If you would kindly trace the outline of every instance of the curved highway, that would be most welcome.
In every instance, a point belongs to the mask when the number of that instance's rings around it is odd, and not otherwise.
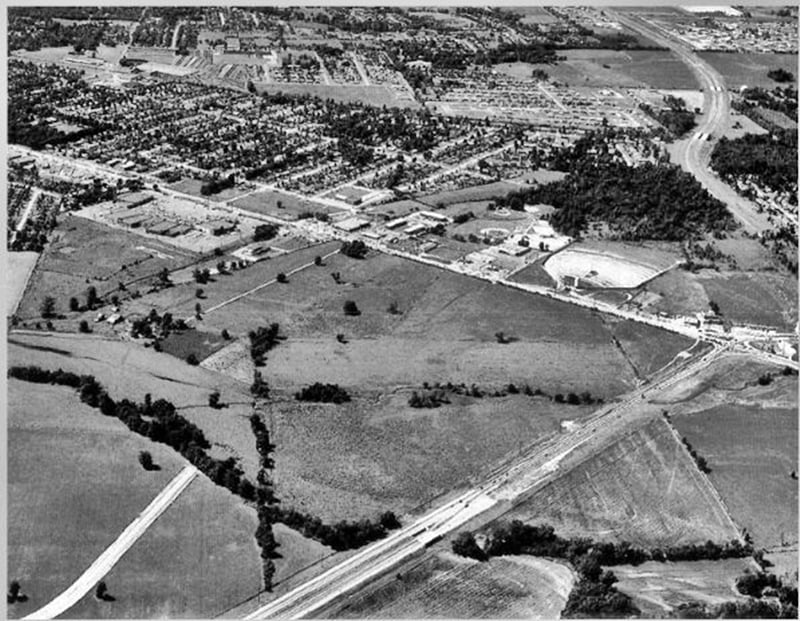
[[[749,231],[758,233],[770,228],[766,214],[759,214],[755,205],[743,197],[708,168],[712,149],[709,140],[718,137],[719,132],[725,129],[730,116],[730,100],[723,78],[711,65],[704,61],[682,42],[663,30],[638,16],[606,11],[622,24],[669,49],[692,71],[704,92],[705,112],[695,132],[690,139],[676,143],[678,160],[683,168],[694,175],[710,194],[725,204],[731,212]]]

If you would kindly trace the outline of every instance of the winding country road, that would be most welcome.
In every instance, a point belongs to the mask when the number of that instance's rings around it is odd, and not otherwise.
[[[712,149],[712,139],[719,139],[719,133],[725,129],[730,117],[730,99],[723,77],[708,63],[703,60],[682,42],[657,26],[637,16],[608,10],[607,13],[622,24],[639,33],[658,44],[671,50],[692,72],[698,81],[704,93],[705,112],[696,131],[691,138],[676,143],[676,158],[684,169],[692,174],[710,194],[725,204],[734,216],[751,232],[758,233],[771,228],[766,214],[759,214],[755,205],[740,195],[709,168]]]
[[[194,466],[188,465],[182,469],[158,495],[74,583],[50,602],[38,610],[28,615],[23,619],[52,619],[65,612],[80,601],[111,569],[156,520],[192,482],[199,472]]]

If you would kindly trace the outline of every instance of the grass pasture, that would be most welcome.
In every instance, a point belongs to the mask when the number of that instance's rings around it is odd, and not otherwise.
[[[703,287],[709,299],[716,302],[724,316],[736,322],[773,326],[786,329],[793,329],[798,319],[798,292],[797,279],[789,274],[754,272],[734,272],[720,273],[708,271],[698,275],[698,281]]]
[[[798,527],[798,484],[788,474],[797,470],[798,443],[797,438],[797,408],[759,407],[759,404],[741,405],[729,402],[706,410],[677,416],[673,419],[677,428],[700,454],[706,458],[712,471],[709,475],[737,523],[746,528],[752,535],[756,547],[770,547],[796,543]]]
[[[272,82],[268,83],[262,82],[255,82],[258,93],[266,92],[271,93],[283,93],[289,95],[308,95],[331,99],[342,102],[349,102],[368,103],[373,106],[402,107],[418,108],[420,104],[413,98],[399,98],[392,89],[386,86],[376,85],[340,85],[284,83]]]
[[[230,343],[218,333],[196,330],[190,330],[180,333],[172,333],[165,339],[161,341],[163,351],[182,360],[193,354],[200,361],[215,353]]]
[[[257,467],[255,445],[247,418],[252,412],[252,401],[246,386],[222,375],[211,372],[201,367],[188,365],[165,353],[160,353],[136,343],[106,340],[95,338],[76,338],[72,335],[56,336],[25,334],[14,334],[9,337],[8,355],[9,365],[36,365],[50,369],[62,368],[76,373],[94,375],[114,399],[129,398],[140,403],[149,392],[154,400],[164,398],[174,403],[182,415],[199,426],[212,444],[212,454],[223,459],[228,456],[240,457],[243,469],[254,477]],[[208,408],[208,396],[214,389],[221,392],[221,402],[230,406],[220,410]],[[125,374],[118,372],[124,366]]]
[[[663,420],[655,420],[637,429],[535,493],[530,498],[506,515],[505,519],[519,519],[527,523],[550,523],[561,536],[590,537],[597,540],[627,541],[644,547],[663,546],[686,543],[703,543],[708,540],[723,542],[734,538],[737,533],[713,495],[711,488]]]
[[[417,197],[418,201],[426,204],[432,207],[445,207],[456,203],[492,200],[506,195],[521,188],[518,185],[503,181],[499,181],[482,185],[469,187],[457,190],[451,190]]]
[[[698,55],[707,62],[723,76],[728,89],[738,90],[742,86],[756,86],[770,89],[781,85],[766,76],[769,71],[776,68],[781,68],[791,72],[797,77],[798,56],[794,54],[767,54],[745,53],[699,52]]]
[[[574,580],[572,571],[565,565],[533,557],[497,557],[483,563],[446,553],[429,553],[398,569],[403,578],[397,578],[394,573],[350,597],[346,602],[325,612],[326,616],[338,618],[505,618],[511,619],[557,618],[565,603]]]
[[[9,607],[8,616],[19,617],[31,613],[67,588],[153,499],[185,463],[174,451],[132,433],[120,422],[82,404],[74,391],[65,387],[35,384],[8,379],[8,570],[11,577],[19,580],[29,601]],[[147,473],[137,461],[140,450],[149,450],[161,470]],[[11,363],[20,363],[11,349]]]
[[[116,290],[119,281],[127,283],[149,275],[155,277],[162,268],[172,269],[191,262],[195,255],[125,231],[109,227],[80,217],[66,216],[59,224],[30,279],[28,287],[20,303],[17,313],[22,319],[40,320],[40,304],[46,295],[56,298],[56,313],[65,313],[68,309],[68,299],[74,296],[84,303],[87,287],[94,285],[100,295]]]
[[[67,618],[208,618],[223,612],[232,604],[257,593],[261,586],[261,561],[253,533],[257,526],[256,512],[227,490],[218,487],[201,475],[191,485],[128,552],[104,579],[115,602],[99,602],[91,591],[66,614]]]
[[[341,210],[305,199],[300,198],[295,195],[273,190],[265,190],[238,199],[232,202],[233,207],[256,213],[286,220],[296,220],[298,216],[306,212],[332,214],[341,212]]]
[[[636,606],[640,608],[645,618],[664,618],[679,605],[691,601],[698,601],[707,605],[717,605],[725,602],[745,598],[736,592],[734,584],[736,579],[747,570],[754,571],[753,562],[746,559],[726,559],[715,561],[701,561],[666,563],[647,562],[637,566],[615,566],[610,568],[620,581],[616,585],[618,590],[632,597]]]

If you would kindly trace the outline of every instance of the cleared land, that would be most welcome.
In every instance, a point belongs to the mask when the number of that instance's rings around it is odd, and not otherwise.
[[[503,519],[518,519],[530,523],[549,523],[563,536],[585,536],[600,540],[628,541],[644,547],[663,546],[687,543],[703,543],[708,540],[723,542],[736,537],[737,532],[714,497],[710,486],[681,445],[677,441],[664,421],[655,420],[639,428],[545,487],[505,515]]]
[[[709,298],[718,304],[723,314],[734,322],[752,323],[794,329],[798,318],[797,309],[798,291],[796,278],[788,274],[770,273],[753,273],[735,272],[724,273],[706,272],[699,275],[699,281]]]
[[[615,51],[610,50],[565,50],[558,53],[567,57],[566,61],[560,61],[553,65],[520,63],[499,65],[498,69],[506,73],[519,77],[530,77],[532,69],[544,70],[552,79],[569,86],[636,88],[646,86],[663,89],[696,89],[698,85],[688,68],[668,51],[642,50]]]
[[[350,599],[345,605],[326,612],[327,616],[346,618],[557,618],[566,601],[574,579],[571,570],[564,565],[533,557],[495,557],[484,564],[445,552],[436,554],[427,553],[410,567],[402,566],[399,570],[401,577],[392,576],[381,580]]]
[[[669,612],[681,604],[691,601],[697,601],[710,605],[715,605],[738,599],[745,599],[736,592],[734,584],[736,578],[743,574],[746,570],[755,571],[754,563],[746,559],[728,559],[719,561],[700,561],[669,563],[648,562],[637,566],[615,566],[610,568],[620,580],[616,586],[620,591],[630,595],[645,617],[657,618],[666,616]]]
[[[161,490],[185,463],[172,450],[135,435],[120,422],[107,417],[81,403],[73,390],[64,387],[39,385],[8,379],[8,426],[9,430],[8,477],[8,575],[20,581],[29,601],[9,607],[8,616],[24,616],[48,602],[73,582]],[[149,450],[161,470],[147,473],[137,461],[140,450]],[[12,352],[11,363],[18,363]]]
[[[796,401],[794,408],[761,407],[761,403],[738,404],[729,396],[727,402],[710,409],[674,417],[676,428],[708,462],[712,470],[710,477],[737,522],[751,533],[756,547],[773,547],[797,542],[798,511],[798,483],[788,475],[797,469],[797,420]],[[786,391],[796,395],[797,381],[781,379]]]
[[[757,86],[771,89],[780,85],[768,77],[767,73],[772,69],[781,68],[791,72],[797,77],[798,58],[796,54],[751,54],[712,52],[698,52],[699,56],[722,74],[728,89],[738,89],[742,86]]]
[[[14,314],[23,296],[30,277],[40,254],[33,252],[8,252],[6,291],[6,315],[10,315]]]
[[[521,186],[504,181],[500,181],[492,183],[460,189],[419,196],[416,200],[434,207],[441,207],[457,203],[476,201],[491,200],[508,194],[513,191],[518,191]]]
[[[620,288],[635,288],[658,274],[658,269],[652,265],[605,252],[596,252],[582,248],[571,247],[551,256],[544,264],[544,268],[556,282],[568,281],[571,285],[576,279],[581,287]]]
[[[341,213],[342,210],[301,198],[295,195],[271,190],[267,190],[242,197],[232,202],[232,206],[243,210],[287,220],[296,220],[302,213],[321,213],[330,214]]]

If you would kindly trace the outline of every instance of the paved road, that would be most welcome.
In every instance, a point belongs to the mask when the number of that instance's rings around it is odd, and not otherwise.
[[[616,437],[628,422],[624,414],[636,409],[649,392],[665,389],[695,374],[719,358],[729,347],[716,347],[706,354],[679,367],[669,374],[630,393],[623,402],[605,406],[582,423],[571,433],[555,435],[546,443],[539,443],[512,463],[499,467],[483,483],[380,541],[368,547],[309,581],[250,614],[244,619],[300,618],[320,612],[327,605],[394,567],[426,546],[462,526],[469,520],[479,516],[501,501],[511,501],[558,476],[561,462],[577,448],[591,441]]]
[[[759,214],[755,205],[740,195],[709,169],[712,146],[706,137],[719,138],[719,132],[724,129],[729,121],[730,109],[730,100],[723,77],[709,64],[704,61],[681,42],[673,38],[669,34],[637,16],[614,12],[614,16],[619,22],[640,33],[661,45],[670,49],[694,74],[703,90],[705,102],[705,113],[696,131],[690,139],[676,143],[677,157],[684,169],[692,173],[711,195],[726,204],[733,215],[751,232],[760,232],[770,228],[766,214]]]
[[[42,608],[28,615],[23,619],[52,619],[65,612],[81,600],[114,566],[129,549],[188,486],[199,472],[194,466],[187,465],[172,480],[123,532],[92,564],[71,586]]]

